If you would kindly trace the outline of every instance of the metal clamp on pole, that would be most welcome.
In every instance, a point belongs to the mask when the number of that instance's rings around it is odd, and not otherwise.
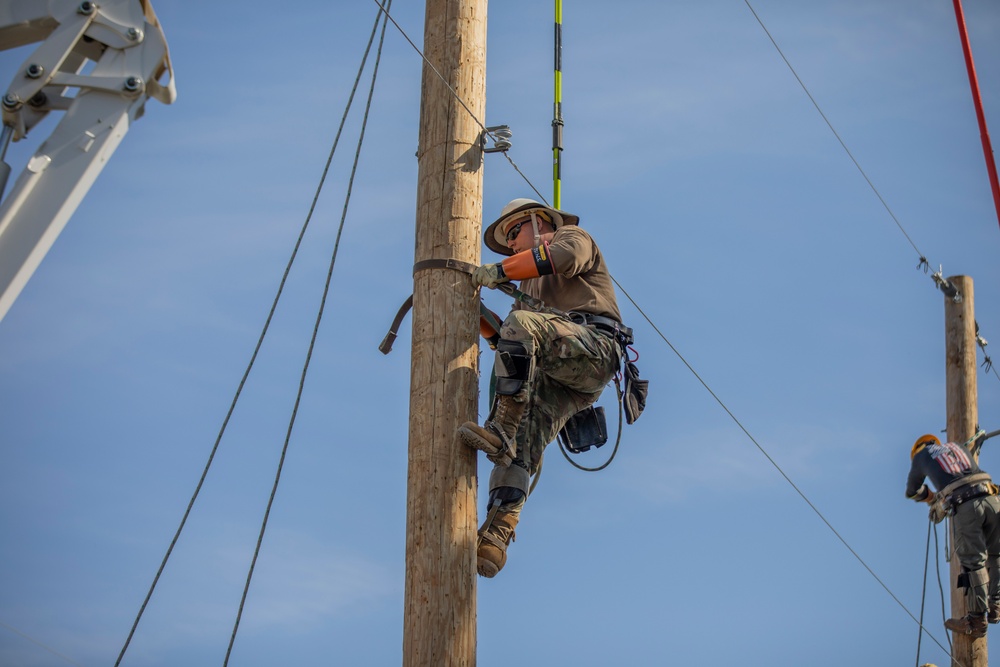
[[[481,136],[481,146],[484,153],[506,152],[512,145],[510,141],[512,133],[508,125],[499,125],[485,128]],[[487,138],[493,139],[494,147],[487,147]]]
[[[961,294],[955,286],[951,284],[951,282],[944,278],[942,274],[942,268],[939,264],[939,270],[931,276],[937,286],[947,297],[951,298],[954,303],[961,303],[963,299]]]

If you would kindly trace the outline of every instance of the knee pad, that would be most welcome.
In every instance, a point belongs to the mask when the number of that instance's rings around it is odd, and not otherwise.
[[[526,469],[515,463],[508,466],[495,466],[491,473],[489,482],[490,492],[490,500],[492,501],[497,493],[501,493],[500,497],[503,502],[512,502],[528,495],[530,483],[530,475]]]
[[[970,614],[985,614],[989,609],[988,588],[989,575],[986,568],[979,568],[975,570],[962,572],[958,577],[958,587],[964,588],[964,595],[967,609]]]
[[[969,571],[962,574],[966,577],[967,585],[968,587],[973,588],[979,586],[984,586],[988,584],[989,580],[988,570],[985,568],[978,568],[980,569]]]
[[[975,570],[965,570],[957,576],[956,587],[961,588],[973,588],[979,586],[987,585],[989,581],[989,576],[987,568],[980,568]]]
[[[521,491],[512,487],[498,487],[490,492],[488,499],[488,506],[492,507],[495,501],[499,501],[501,508],[509,507],[513,505],[521,505],[520,501],[525,498],[525,494]]]
[[[500,339],[497,344],[495,363],[496,387],[496,395],[514,395],[518,393],[529,378],[533,357],[521,342],[505,339]]]

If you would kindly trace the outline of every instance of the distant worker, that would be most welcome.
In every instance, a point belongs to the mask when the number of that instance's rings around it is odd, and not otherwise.
[[[962,569],[957,585],[966,589],[967,616],[947,620],[944,625],[952,631],[977,638],[986,636],[987,623],[1000,623],[1000,505],[997,486],[993,484],[990,476],[979,468],[975,456],[982,441],[977,441],[969,447],[949,442],[942,444],[936,436],[928,434],[917,439],[911,451],[911,467],[906,486],[906,496],[918,502],[941,503],[943,511],[952,518],[955,546]],[[923,481],[929,477],[938,493],[932,492]]]
[[[496,386],[491,410],[483,426],[467,421],[457,431],[468,446],[482,450],[495,465],[489,480],[489,514],[479,532],[476,567],[480,576],[493,577],[504,567],[510,542],[529,491],[529,480],[538,468],[544,449],[574,415],[586,415],[620,367],[624,346],[631,342],[631,331],[623,327],[611,277],[599,248],[589,234],[578,226],[579,217],[529,199],[514,199],[503,208],[500,217],[485,230],[484,242],[492,251],[509,257],[499,263],[482,265],[473,274],[474,283],[491,288],[512,280],[519,280],[522,292],[567,315],[527,310],[517,301],[494,338]]]

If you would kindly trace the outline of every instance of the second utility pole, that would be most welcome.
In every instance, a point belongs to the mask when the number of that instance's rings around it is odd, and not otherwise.
[[[948,440],[955,443],[964,443],[971,439],[978,429],[976,332],[974,305],[973,280],[966,276],[956,276],[946,279],[957,291],[957,297],[945,296],[947,434]],[[988,667],[987,641],[985,637],[976,639],[966,635],[953,633],[952,667]],[[957,555],[953,554],[950,560],[951,601],[952,617],[959,618],[968,614],[964,590],[957,587],[957,577],[962,571]],[[953,535],[950,544],[955,544]]]

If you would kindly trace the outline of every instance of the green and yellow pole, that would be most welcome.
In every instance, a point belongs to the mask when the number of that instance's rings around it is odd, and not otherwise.
[[[561,208],[561,170],[563,117],[562,116],[562,69],[561,65],[562,45],[562,0],[555,0],[554,66],[554,117],[552,122],[553,136],[553,207],[557,209]]]

